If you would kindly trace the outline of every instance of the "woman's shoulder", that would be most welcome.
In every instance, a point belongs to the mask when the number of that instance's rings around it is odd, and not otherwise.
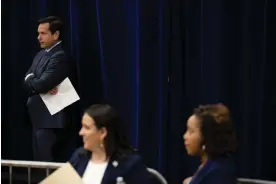
[[[73,156],[81,156],[87,154],[88,151],[83,148],[84,147],[80,147],[78,148],[74,151]]]
[[[69,161],[72,165],[76,162],[77,162],[81,159],[84,158],[88,158],[89,156],[88,157],[89,152],[82,147],[80,147],[76,149],[72,155]]]
[[[218,158],[211,161],[213,166],[218,169],[228,168],[231,169],[229,168],[234,169],[235,167],[235,162],[233,157],[229,155],[225,156],[218,157]]]
[[[236,171],[234,158],[231,156],[226,156],[215,159],[211,162],[211,166],[209,170],[209,174],[213,174],[216,175],[216,178],[219,174],[219,176],[236,177]]]
[[[132,152],[132,153],[125,154],[117,159],[121,160],[119,161],[128,162],[138,162],[142,161],[142,157],[136,152]]]
[[[77,148],[74,152],[74,154],[77,153],[81,153],[85,151],[86,150],[82,147]]]
[[[139,183],[147,184],[149,179],[149,176],[147,168],[143,161],[141,156],[139,154],[135,153],[131,154],[128,154],[118,159],[118,163],[116,163],[116,166],[118,166],[118,169],[120,173],[123,177],[126,182],[126,183],[141,184]],[[113,160],[112,165],[115,166]]]
[[[120,165],[123,165],[124,168],[131,168],[139,166],[142,167],[140,166],[144,167],[143,166],[145,167],[145,165],[141,156],[137,153],[131,153],[120,157],[120,158],[115,159],[115,163],[117,160]],[[113,162],[114,162],[113,158],[112,161]]]
[[[234,160],[232,157],[223,157],[225,156],[214,159],[208,160],[204,167],[201,169],[193,180],[192,183],[209,184],[209,183],[216,184],[224,183],[227,184],[235,184],[236,182],[236,174]]]

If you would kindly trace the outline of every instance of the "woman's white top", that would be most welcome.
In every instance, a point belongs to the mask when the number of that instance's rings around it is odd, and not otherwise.
[[[82,179],[84,184],[101,184],[103,178],[108,162],[102,163],[94,163],[91,161],[89,161],[85,171],[84,172]]]

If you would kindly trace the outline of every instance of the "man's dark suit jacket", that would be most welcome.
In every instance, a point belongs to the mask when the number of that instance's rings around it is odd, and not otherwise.
[[[235,184],[237,183],[236,179],[236,175],[235,166],[233,158],[229,156],[224,156],[226,157],[221,157],[217,159],[212,160],[208,160],[206,164],[202,167],[195,176],[194,175],[190,184]]]
[[[45,51],[45,49],[41,50],[35,57],[33,61],[32,65],[26,74],[26,76],[31,73],[35,74],[27,78],[27,79],[24,83],[28,90],[30,95],[27,104],[30,116],[32,123],[35,128],[64,128],[65,124],[67,120],[66,112],[66,108],[52,116],[46,107],[39,94],[48,92],[52,89],[57,86],[67,77],[69,77],[71,67],[60,44],[58,44],[48,52]]]
[[[148,172],[146,166],[144,165],[140,156],[136,154],[132,154],[134,155],[129,155],[117,160],[113,159],[110,159],[102,180],[102,184],[116,184],[116,178],[119,177],[123,177],[124,180],[126,184],[147,184],[149,183],[148,178]],[[83,148],[78,148],[75,152],[69,161],[74,168],[81,177],[83,176],[85,170],[88,163],[91,158],[91,153],[87,153]]]

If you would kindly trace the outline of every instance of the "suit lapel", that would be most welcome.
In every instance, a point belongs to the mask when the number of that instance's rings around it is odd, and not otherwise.
[[[90,160],[89,158],[84,158],[84,161],[83,159],[81,163],[80,163],[78,171],[79,171],[79,175],[82,176],[83,176],[83,175],[88,164]]]
[[[80,153],[83,154],[80,159],[81,159],[80,163],[77,169],[78,172],[81,177],[82,177],[88,164],[90,160],[91,156],[92,153],[88,152],[89,153],[84,152],[86,153]]]
[[[40,68],[41,68],[47,64],[50,58],[53,54],[61,49],[62,49],[60,44],[59,44],[53,48],[48,52],[45,51],[47,50],[40,51],[43,53],[38,57],[37,61],[38,60],[36,63],[36,65],[34,69],[35,72],[36,70],[36,72],[40,70]]]
[[[47,62],[47,61],[50,57],[50,56],[45,54],[40,60],[37,65],[35,69],[37,71],[41,70],[39,69],[42,68]]]
[[[118,170],[115,169],[118,167],[119,162],[115,160],[110,160],[108,163],[107,167],[102,180],[101,184],[105,184],[109,183],[109,181],[115,178],[116,179],[115,177],[118,175],[117,172]]]
[[[32,68],[34,72],[37,68],[37,67],[41,61],[43,57],[45,54],[45,50],[40,51],[39,53],[34,59]]]
[[[191,184],[196,184],[200,183],[200,182],[211,170],[213,165],[212,161],[208,160],[210,161],[207,161],[205,165],[196,173],[191,182]]]

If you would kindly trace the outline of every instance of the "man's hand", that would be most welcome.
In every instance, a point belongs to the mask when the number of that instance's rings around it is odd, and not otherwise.
[[[192,178],[193,177],[190,177],[186,178],[183,182],[183,184],[189,184]]]
[[[53,95],[57,94],[58,90],[58,88],[56,87],[54,88],[47,93],[51,93],[49,94]]]

